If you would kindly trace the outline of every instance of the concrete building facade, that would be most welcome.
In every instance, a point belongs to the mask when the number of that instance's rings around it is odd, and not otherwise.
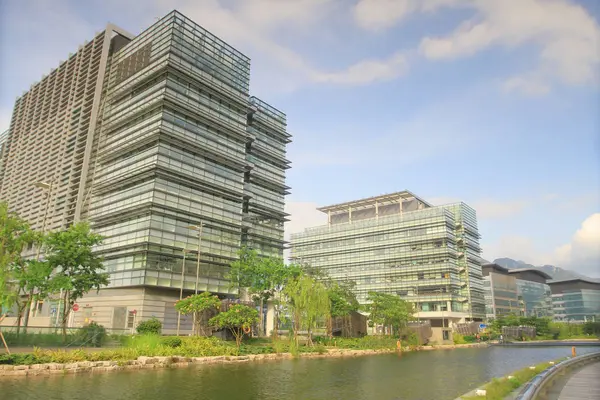
[[[397,295],[416,304],[418,319],[430,320],[433,331],[432,341],[450,340],[451,336],[451,324],[470,320],[482,320],[485,315],[478,228],[475,210],[463,203],[435,207],[409,191],[395,193],[318,208],[328,216],[328,224],[308,229],[291,237],[291,256],[293,260],[323,269],[335,280],[351,280],[355,282],[359,302],[366,303],[369,290]]]
[[[110,276],[110,287],[84,297],[73,315],[73,327],[93,320],[112,329],[131,329],[138,321],[155,316],[163,320],[165,332],[174,331],[177,318],[173,305],[183,285],[184,295],[206,290],[226,296],[237,293],[227,279],[228,268],[243,243],[255,247],[263,254],[283,256],[284,197],[290,189],[285,185],[286,145],[290,142],[285,114],[250,94],[250,59],[175,10],[137,36],[111,25],[17,100],[8,135],[0,192],[0,198],[38,229],[60,229],[82,220],[91,220],[94,230],[106,238],[97,249]],[[39,310],[52,320],[57,305],[50,301]],[[191,329],[191,322],[184,318],[182,330]],[[34,185],[40,182],[47,184],[43,191]],[[44,208],[44,193],[50,197]]]

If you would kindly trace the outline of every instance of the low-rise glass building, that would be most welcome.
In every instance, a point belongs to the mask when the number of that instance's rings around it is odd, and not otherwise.
[[[486,306],[486,319],[493,319],[505,315],[521,315],[521,303],[519,297],[517,281],[516,277],[510,274],[508,269],[496,264],[484,264],[482,269],[484,288],[484,294]]]
[[[397,295],[416,304],[419,319],[430,320],[434,333],[432,340],[437,341],[450,338],[450,324],[470,320],[482,320],[485,316],[478,227],[475,210],[464,203],[435,206],[408,191],[395,193],[318,208],[328,215],[328,224],[307,229],[303,232],[291,235],[292,259],[325,270],[334,280],[354,280],[359,301],[365,304],[369,290]]]
[[[513,269],[509,270],[509,274],[515,277],[517,285],[519,298],[521,302],[521,315],[529,317],[533,316],[538,317],[553,317],[552,306],[551,291],[547,282],[552,277],[541,270],[533,268],[522,268],[520,269]]]
[[[551,297],[555,321],[573,322],[600,321],[600,282],[592,280],[577,278],[577,279],[554,281],[549,282],[552,293]]]

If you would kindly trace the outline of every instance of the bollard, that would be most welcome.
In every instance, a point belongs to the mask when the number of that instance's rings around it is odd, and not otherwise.
[[[574,346],[572,346],[572,357],[576,357],[576,347]]]

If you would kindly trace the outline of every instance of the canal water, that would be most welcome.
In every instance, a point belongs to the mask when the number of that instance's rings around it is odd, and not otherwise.
[[[245,399],[288,400],[295,399],[318,400],[414,399],[451,400],[493,378],[503,376],[515,370],[540,362],[570,356],[571,347],[540,347],[522,348],[491,347],[481,348],[413,352],[401,355],[380,355],[330,359],[305,359],[252,363],[197,366],[180,369],[149,370],[73,375],[0,379],[0,400],[47,400],[58,399],[81,400],[135,400],[142,399],[165,400],[230,400]],[[598,347],[577,347],[578,355],[600,350]]]

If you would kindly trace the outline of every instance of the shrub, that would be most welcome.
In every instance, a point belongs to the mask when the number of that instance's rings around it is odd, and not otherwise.
[[[173,336],[169,337],[166,337],[162,338],[162,345],[173,348],[177,348],[181,346],[182,342],[181,338]]]
[[[157,318],[153,317],[151,319],[143,321],[139,323],[136,329],[139,334],[151,334],[160,335],[162,330],[162,324]]]
[[[455,344],[466,344],[467,342],[464,336],[458,333],[454,333],[453,336],[454,345]]]
[[[76,340],[80,345],[85,346],[101,347],[103,343],[106,338],[106,330],[103,326],[96,323],[97,322],[93,322],[86,326],[85,326],[78,331],[76,335]]]

